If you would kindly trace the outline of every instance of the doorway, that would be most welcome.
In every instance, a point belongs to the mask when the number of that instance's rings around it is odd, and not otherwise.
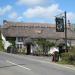
[[[31,53],[31,44],[27,44],[26,47],[27,45],[27,55],[30,55]]]

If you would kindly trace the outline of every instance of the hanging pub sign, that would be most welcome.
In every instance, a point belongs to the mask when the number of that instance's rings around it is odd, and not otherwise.
[[[56,32],[64,32],[64,20],[65,19],[56,17],[55,22],[56,20]]]

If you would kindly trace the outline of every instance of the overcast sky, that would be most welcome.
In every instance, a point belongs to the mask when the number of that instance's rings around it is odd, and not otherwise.
[[[67,11],[67,20],[69,20],[73,23],[75,23],[75,0],[0,0],[0,24],[2,24],[3,20],[13,21],[20,22],[39,22],[46,23],[44,22],[49,23],[55,23],[55,15],[59,14],[65,11]]]

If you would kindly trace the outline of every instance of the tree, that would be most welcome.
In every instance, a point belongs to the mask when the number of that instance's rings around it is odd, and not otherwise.
[[[36,42],[42,49],[44,55],[46,55],[48,52],[50,48],[51,47],[56,45],[54,43],[49,41],[45,39],[39,38],[41,39],[37,39]]]
[[[0,50],[4,50],[4,47],[2,41],[1,34],[1,30],[0,33]]]

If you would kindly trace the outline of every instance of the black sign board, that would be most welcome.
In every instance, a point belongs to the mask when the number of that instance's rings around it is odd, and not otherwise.
[[[55,20],[56,22],[56,32],[64,32],[64,19],[62,18],[57,18],[57,16]]]

